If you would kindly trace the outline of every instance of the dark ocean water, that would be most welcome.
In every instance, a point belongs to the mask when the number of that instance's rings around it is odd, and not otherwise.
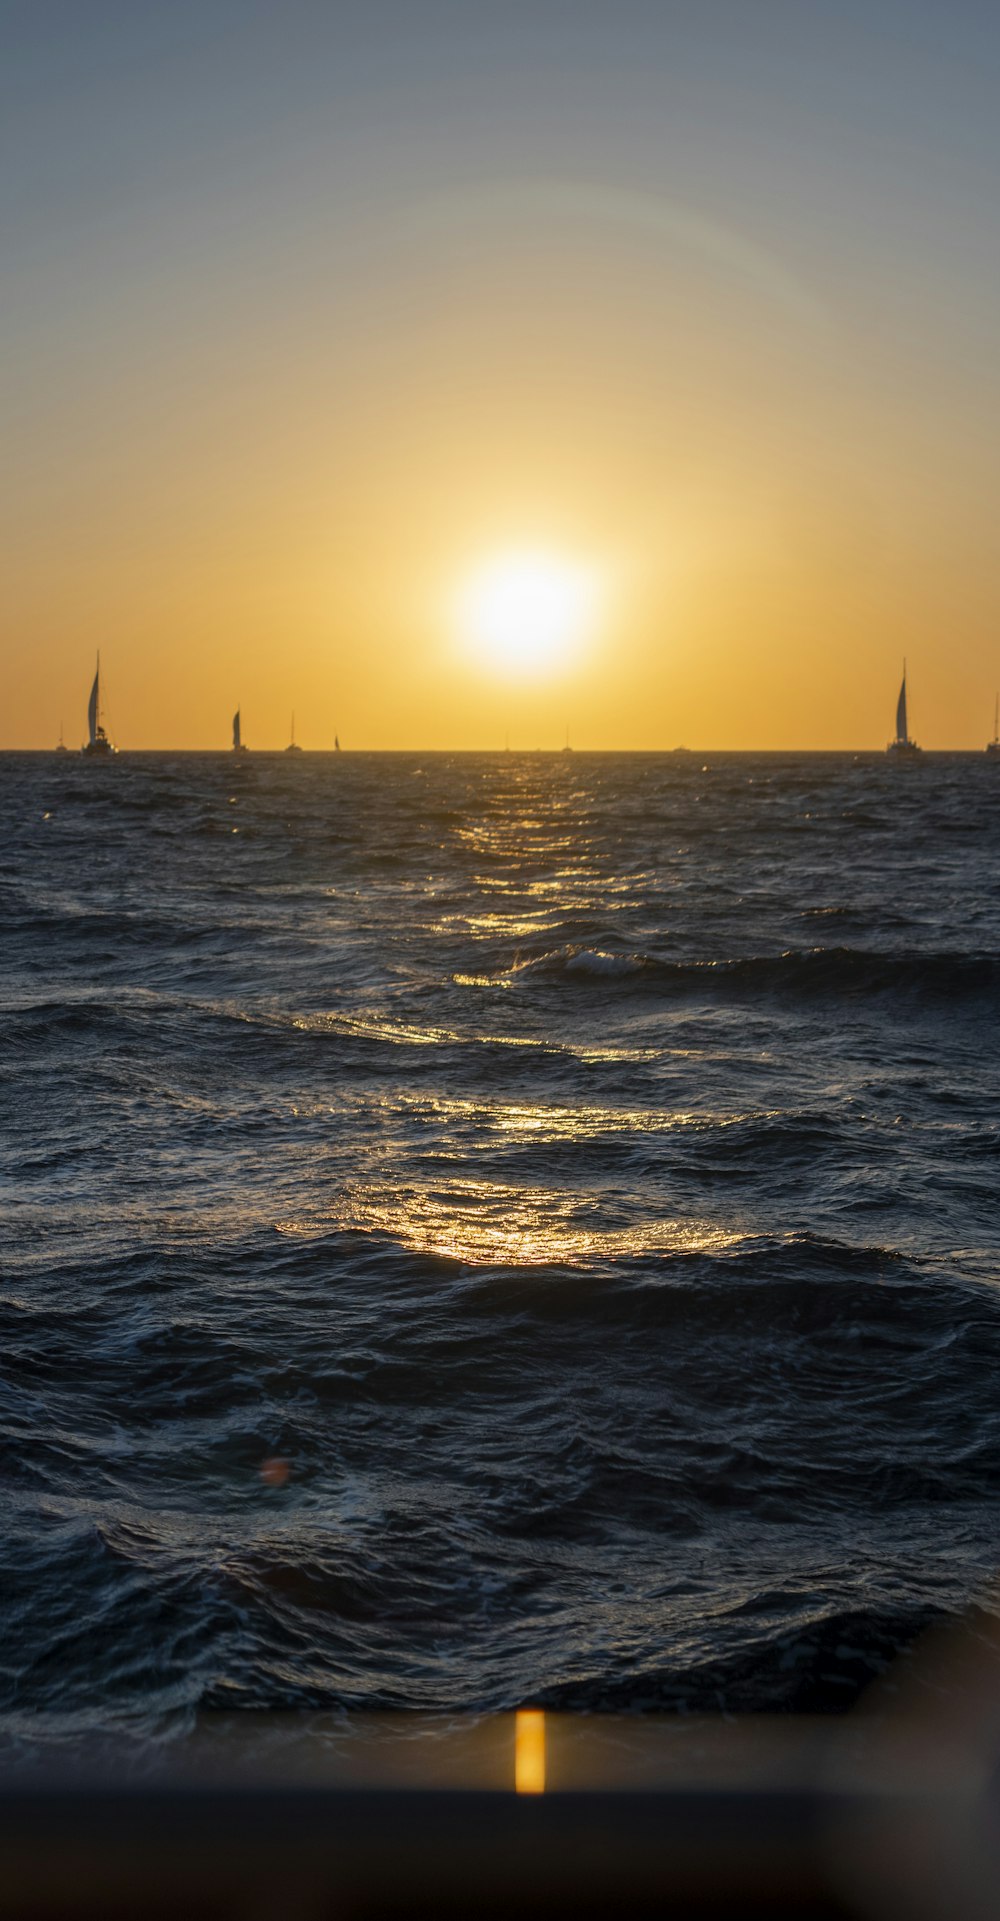
[[[49,756],[0,756],[2,1258],[0,1262],[0,1730],[7,1743],[107,1730],[160,1737],[237,1708],[827,1708],[844,1706],[927,1621],[991,1599],[1000,1547],[1000,897],[997,880],[1000,768],[980,756],[933,756],[905,769],[874,756],[577,756],[124,756],[108,767]]]

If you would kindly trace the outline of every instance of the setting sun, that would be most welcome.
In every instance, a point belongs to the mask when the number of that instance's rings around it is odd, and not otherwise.
[[[518,552],[498,556],[480,566],[463,584],[456,603],[461,640],[493,669],[519,678],[552,674],[568,663],[589,632],[597,612],[598,588],[592,569],[544,552]]]

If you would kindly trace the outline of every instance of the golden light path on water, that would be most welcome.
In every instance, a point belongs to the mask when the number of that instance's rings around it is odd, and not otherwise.
[[[568,1140],[592,1140],[614,1134],[662,1135],[682,1130],[718,1133],[721,1129],[780,1118],[780,1110],[663,1110],[601,1105],[578,1106],[516,1102],[486,1102],[468,1098],[401,1095],[396,1104],[411,1119],[423,1117],[436,1124],[452,1125],[458,1122],[513,1141],[528,1135],[542,1143]],[[496,1139],[490,1138],[490,1152],[495,1151]]]
[[[275,1223],[279,1233],[309,1237],[338,1232],[370,1234],[410,1250],[474,1266],[544,1267],[722,1250],[745,1239],[743,1227],[697,1217],[660,1217],[623,1206],[620,1197],[546,1184],[485,1178],[498,1151],[598,1140],[603,1136],[721,1130],[748,1120],[746,1113],[696,1111],[420,1095],[401,1090],[377,1104],[386,1153],[408,1156],[397,1178],[352,1181],[307,1214]],[[569,834],[561,817],[575,798],[575,789],[544,809],[530,792],[535,773],[517,780],[529,789],[502,810],[453,830],[481,869],[474,877],[482,906],[476,911],[433,917],[426,924],[427,933],[452,935],[457,925],[496,957],[497,943],[537,937],[551,917],[588,904],[596,891],[606,912],[612,895],[628,899],[638,876],[619,876],[579,826]],[[374,1011],[329,1011],[297,1016],[295,1027],[350,1034],[394,1048],[522,1050],[584,1062],[637,1063],[699,1056],[702,1050],[672,1044],[669,1016],[652,1045],[504,1031],[486,1023],[474,1027],[415,1022]],[[451,974],[453,986],[475,990],[508,989],[528,971],[552,965],[553,955],[519,953],[515,946],[497,972]],[[555,964],[573,970],[629,972],[642,966],[641,957],[559,949]],[[415,1165],[412,1156],[414,1126],[426,1128],[426,1148]]]
[[[334,1209],[310,1222],[288,1221],[276,1224],[283,1235],[307,1235],[335,1230],[374,1233],[410,1250],[475,1266],[515,1265],[520,1268],[571,1264],[655,1253],[691,1253],[719,1251],[746,1237],[701,1220],[657,1220],[609,1227],[601,1223],[602,1206],[595,1197],[542,1186],[527,1187],[469,1178],[426,1185],[416,1182],[351,1184],[343,1190]]]
[[[419,1025],[380,1017],[325,1013],[321,1015],[296,1017],[291,1025],[299,1031],[339,1030],[400,1045],[419,1047],[435,1047],[445,1044],[456,1046],[472,1045],[536,1050],[548,1054],[565,1054],[584,1061],[631,1061],[659,1059],[665,1050],[659,1047],[620,1047],[587,1043],[573,1044],[547,1039],[486,1031],[464,1032],[449,1028]]]

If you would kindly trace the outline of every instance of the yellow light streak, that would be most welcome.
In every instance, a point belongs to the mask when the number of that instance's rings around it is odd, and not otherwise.
[[[518,1710],[515,1717],[515,1791],[519,1794],[544,1794],[546,1782],[546,1746],[545,1713],[540,1710]]]

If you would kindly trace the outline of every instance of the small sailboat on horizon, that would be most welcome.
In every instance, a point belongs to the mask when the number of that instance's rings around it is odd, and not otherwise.
[[[295,738],[295,715],[293,710],[291,717],[290,738],[289,744],[284,750],[286,754],[299,754],[303,751],[300,745],[297,744]]]
[[[59,739],[54,751],[58,754],[65,754],[69,752],[64,739],[64,729],[62,719],[60,723]]]
[[[241,711],[238,707],[233,716],[232,729],[232,751],[237,754],[247,754],[249,750],[242,740],[241,723]]]
[[[985,750],[986,754],[995,757],[1000,757],[1000,693],[998,693],[995,702],[994,734],[992,739],[987,745]]]
[[[894,740],[889,743],[886,750],[888,754],[897,758],[910,760],[920,756],[923,752],[916,742],[909,737],[907,718],[907,691],[906,662],[904,658],[902,681],[897,703],[896,718],[896,735]]]
[[[100,685],[100,655],[98,650],[95,675],[88,704],[88,739],[81,749],[83,754],[91,757],[106,758],[114,755],[117,751],[103,724]]]

